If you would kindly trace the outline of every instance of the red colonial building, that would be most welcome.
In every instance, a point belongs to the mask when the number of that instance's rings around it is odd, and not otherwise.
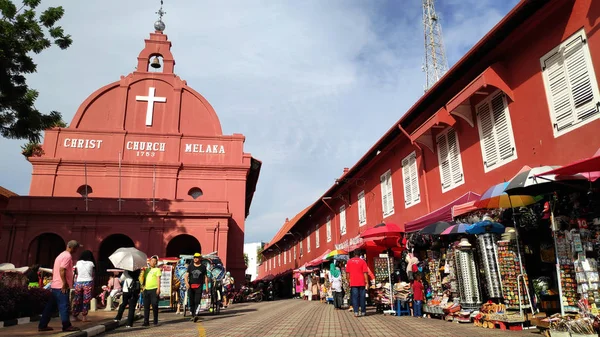
[[[13,262],[17,266],[35,263],[50,266],[55,256],[63,250],[68,239],[76,239],[93,252],[101,267],[116,248],[134,246],[150,255],[175,257],[181,254],[218,252],[227,269],[243,280],[245,267],[242,251],[246,219],[258,179],[261,163],[243,150],[245,138],[242,134],[223,135],[219,118],[208,101],[174,73],[175,61],[170,51],[171,43],[160,30],[150,35],[138,57],[136,71],[95,91],[81,104],[69,127],[46,130],[42,155],[29,157],[33,170],[29,196],[11,196],[2,212],[0,246],[0,262]]]
[[[407,232],[419,230],[424,224],[417,219],[435,212],[445,212],[450,206],[475,199],[491,185],[510,180],[523,166],[561,165],[593,155],[600,146],[600,98],[597,75],[600,71],[600,2],[592,0],[523,0],[513,9],[406,112],[398,112],[402,116],[356,164],[342,174],[323,196],[286,223],[265,248],[259,277],[281,274],[323,255],[326,250],[349,245],[366,229],[384,221],[404,225]]]

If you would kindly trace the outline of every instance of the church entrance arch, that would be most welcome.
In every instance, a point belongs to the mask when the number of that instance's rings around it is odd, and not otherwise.
[[[55,258],[66,249],[66,243],[59,235],[52,233],[43,233],[32,240],[29,246],[28,253],[28,265],[38,264],[43,267],[49,268],[53,268]]]
[[[106,269],[114,268],[113,264],[109,261],[109,256],[113,254],[116,250],[120,248],[131,247],[136,247],[132,239],[126,235],[122,234],[114,234],[105,238],[101,243],[99,248],[98,257],[98,264],[101,271],[106,271]]]
[[[167,246],[166,251],[166,257],[178,257],[181,255],[191,255],[195,253],[201,253],[201,246],[198,240],[194,236],[187,234],[182,234],[177,236],[170,240]]]

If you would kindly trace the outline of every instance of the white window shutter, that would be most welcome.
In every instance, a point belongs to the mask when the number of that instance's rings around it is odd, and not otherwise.
[[[315,247],[318,248],[320,247],[320,236],[319,229],[318,225],[316,226],[315,227]]]
[[[418,170],[416,158],[416,155],[413,151],[413,153],[410,157],[409,161],[411,185],[412,204],[415,204],[420,202],[420,191],[418,177]]]
[[[331,221],[330,216],[327,216],[326,225],[326,238],[327,242],[330,242],[332,238],[331,227]]]
[[[460,158],[460,150],[458,146],[458,141],[456,132],[454,129],[450,129],[447,134],[448,147],[449,153],[449,157],[451,166],[452,182],[453,184],[457,184],[461,183],[463,179],[463,175],[462,166]]]
[[[387,214],[390,215],[394,213],[394,207],[393,190],[391,173],[391,169],[387,174],[386,176],[387,194],[387,204],[388,202],[387,210]]]
[[[492,167],[498,163],[498,154],[494,132],[494,127],[492,119],[492,113],[487,100],[477,107],[477,114],[479,121],[479,128],[484,164],[485,167]]]
[[[499,92],[492,98],[491,103],[493,114],[494,129],[495,137],[498,148],[498,153],[501,161],[504,161],[514,156],[515,152],[515,145],[511,130],[512,128],[509,122],[509,113],[505,96],[503,92]]]
[[[598,113],[597,103],[594,99],[594,94],[585,55],[584,47],[585,41],[582,36],[575,39],[570,43],[565,46],[564,55],[564,61],[567,72],[569,85],[571,89],[575,111],[575,116],[578,121],[586,119]]]
[[[572,104],[571,101],[571,91],[568,85],[566,77],[566,72],[563,66],[564,59],[563,61],[562,53],[557,52],[546,60],[545,63],[549,88],[550,99],[552,106],[551,108],[554,112],[554,126],[557,131],[560,131],[570,126],[575,122]]]
[[[387,192],[387,188],[386,173],[381,176],[380,182],[382,198],[382,208],[383,216],[386,216],[388,212],[388,205],[387,198],[388,194]]]
[[[311,250],[311,242],[310,233],[308,233],[307,238],[307,252],[310,252]]]
[[[367,221],[366,216],[366,208],[365,195],[364,191],[361,191],[358,195],[358,209],[359,227],[365,225]]]
[[[346,216],[345,205],[342,205],[340,208],[340,214],[339,212],[340,220],[340,235],[345,235],[346,233]]]
[[[410,159],[410,154],[409,156],[402,160],[402,171],[404,186],[404,193],[405,205],[411,205],[413,201],[412,188],[411,172],[410,162],[409,157]]]
[[[451,168],[448,153],[448,144],[446,134],[443,134],[438,137],[438,152],[439,168],[441,176],[441,181],[443,191],[451,186]]]

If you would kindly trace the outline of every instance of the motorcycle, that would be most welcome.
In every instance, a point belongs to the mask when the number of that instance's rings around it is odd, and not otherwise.
[[[246,298],[246,301],[249,302],[261,302],[263,299],[263,295],[262,291],[258,290],[249,294]]]
[[[267,288],[267,300],[269,301],[273,301],[274,299],[274,289],[273,284],[274,283],[270,282]]]

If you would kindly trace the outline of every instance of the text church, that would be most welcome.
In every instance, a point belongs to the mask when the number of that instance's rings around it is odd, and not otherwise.
[[[262,163],[243,151],[245,138],[242,134],[223,135],[219,118],[208,101],[174,73],[175,62],[170,50],[171,43],[163,32],[165,24],[157,20],[155,33],[151,33],[138,57],[136,71],[95,91],[80,106],[68,128],[46,129],[42,153],[29,157],[33,170],[29,196],[12,196],[1,215],[0,262],[11,262],[18,266],[40,263],[43,267],[51,267],[54,257],[63,250],[67,241],[76,239],[93,252],[101,269],[108,265],[108,257],[116,248],[134,246],[150,255],[174,257],[199,251],[205,254],[216,251],[229,271],[239,279],[243,279],[245,268],[243,254],[245,225]]]

